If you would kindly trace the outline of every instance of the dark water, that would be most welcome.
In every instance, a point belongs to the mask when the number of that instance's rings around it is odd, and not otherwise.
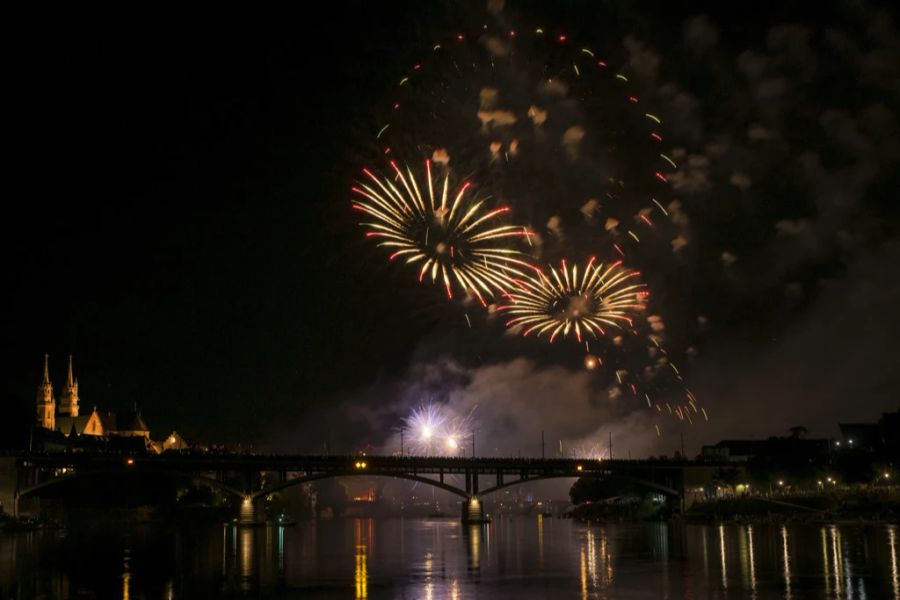
[[[453,520],[352,519],[302,523],[295,526],[244,529],[219,525],[172,529],[155,526],[132,527],[122,531],[49,531],[0,535],[0,598],[212,598],[235,597],[292,598],[746,598],[900,598],[900,528],[892,525],[795,525],[711,526],[668,524],[585,525],[566,520],[536,517],[506,518],[485,526],[465,526]]]

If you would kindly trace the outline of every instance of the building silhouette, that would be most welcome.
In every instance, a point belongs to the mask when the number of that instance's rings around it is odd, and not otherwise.
[[[66,438],[68,448],[74,445],[82,447],[94,445],[98,442],[114,441],[114,445],[160,452],[171,449],[180,450],[189,447],[180,434],[174,431],[158,442],[152,440],[149,429],[136,404],[129,410],[118,412],[100,411],[95,405],[89,413],[81,414],[78,380],[74,376],[72,354],[68,358],[68,366],[65,387],[57,402],[49,373],[49,355],[45,354],[42,380],[37,388],[36,401],[36,424],[39,440],[46,447]],[[81,439],[82,444],[73,444]]]

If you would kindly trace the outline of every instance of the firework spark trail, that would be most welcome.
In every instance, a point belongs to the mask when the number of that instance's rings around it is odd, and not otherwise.
[[[609,264],[597,263],[593,256],[580,272],[577,265],[568,266],[563,259],[559,269],[549,266],[550,277],[540,270],[532,277],[516,280],[518,288],[508,294],[509,302],[499,308],[514,317],[507,322],[507,327],[523,327],[525,336],[534,333],[538,336],[549,333],[551,343],[560,333],[565,337],[573,332],[580,343],[584,334],[589,333],[595,337],[606,336],[606,327],[621,328],[625,325],[632,326],[635,314],[645,310],[647,293],[644,285],[637,280],[639,272],[626,270],[619,261]]]
[[[534,269],[510,243],[511,239],[530,236],[528,230],[518,225],[497,224],[497,220],[510,210],[507,206],[488,210],[485,206],[486,199],[475,198],[468,182],[451,192],[449,171],[436,181],[432,174],[431,161],[425,161],[425,186],[421,185],[411,168],[402,169],[391,161],[395,176],[391,178],[364,170],[367,179],[351,189],[356,196],[352,206],[373,219],[360,224],[368,230],[366,236],[380,239],[378,246],[392,249],[391,260],[402,259],[408,264],[417,264],[419,282],[429,275],[433,283],[441,281],[448,297],[452,299],[454,286],[465,294],[475,296],[483,306],[487,305],[485,298],[511,289],[513,277],[521,277],[524,271]]]

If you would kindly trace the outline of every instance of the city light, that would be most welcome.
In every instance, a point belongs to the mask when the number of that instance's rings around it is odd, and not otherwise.
[[[777,484],[780,486],[783,486],[784,485],[784,481],[782,480],[778,480]]]
[[[582,465],[577,465],[576,469],[578,470],[576,471],[580,471],[579,472],[583,470],[583,469]]]
[[[366,469],[367,467],[367,463],[363,461],[357,461],[354,465],[356,469]]]
[[[884,472],[883,475],[884,479],[890,479],[891,476],[889,472]]]
[[[130,466],[134,464],[134,458],[130,457],[128,459],[127,457],[126,463]]]

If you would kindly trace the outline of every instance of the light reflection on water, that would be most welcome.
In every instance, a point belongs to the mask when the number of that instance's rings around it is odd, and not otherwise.
[[[783,576],[785,587],[785,600],[792,600],[791,579],[791,561],[788,549],[788,527],[783,525],[780,530],[781,534],[783,553]]]
[[[302,597],[463,599],[477,597],[557,598],[753,598],[900,598],[897,525],[781,525],[583,524],[541,516],[501,517],[490,525],[464,525],[453,520],[353,519],[299,523],[295,526],[243,528],[230,525],[194,526],[190,528],[134,527],[125,532],[49,531],[0,535],[0,599],[89,597],[146,598]]]

